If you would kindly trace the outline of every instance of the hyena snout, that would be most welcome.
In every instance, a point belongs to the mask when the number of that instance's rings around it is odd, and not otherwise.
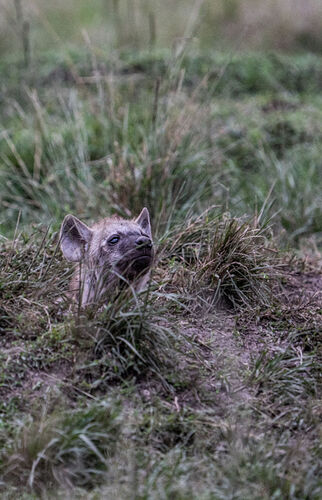
[[[152,249],[152,243],[151,239],[145,236],[140,236],[135,242],[136,247],[139,249]]]
[[[141,276],[151,268],[154,257],[154,250],[152,240],[149,236],[145,235],[133,234],[125,237],[118,249],[118,259],[115,263],[115,267],[119,274],[123,275],[126,279],[133,280]]]
[[[152,240],[146,236],[139,236],[132,240],[132,243],[128,242],[128,247],[126,252],[124,256],[122,256],[118,264],[119,270],[124,272],[124,274],[133,278],[134,276],[143,272],[150,268],[153,260],[154,253]]]

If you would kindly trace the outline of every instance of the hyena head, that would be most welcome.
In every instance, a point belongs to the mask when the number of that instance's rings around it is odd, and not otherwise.
[[[153,262],[154,254],[149,213],[145,207],[136,220],[126,220],[118,217],[106,218],[89,227],[74,216],[67,215],[62,224],[60,235],[60,242],[62,251],[66,259],[78,263],[76,271],[71,284],[73,295],[78,296],[82,305],[96,302],[117,289],[118,285],[131,282],[138,291],[144,286],[149,277],[149,271]]]

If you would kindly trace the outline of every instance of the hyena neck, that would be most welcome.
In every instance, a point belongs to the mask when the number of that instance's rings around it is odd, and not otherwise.
[[[89,304],[98,302],[103,297],[108,297],[117,285],[119,279],[110,268],[107,273],[103,273],[93,264],[83,262],[77,266],[74,277],[73,284],[76,285],[76,291],[78,300],[82,306]],[[75,293],[75,287],[73,286],[74,290]]]
[[[82,265],[77,266],[72,284],[74,294],[76,295],[81,306],[96,303],[103,299],[108,300],[129,284],[128,281],[121,277],[116,271],[111,268],[107,269],[107,272],[103,273],[94,265],[89,265],[83,262]],[[139,292],[145,288],[150,276],[150,271],[147,271],[146,273],[136,279],[132,282],[133,288],[136,292]]]

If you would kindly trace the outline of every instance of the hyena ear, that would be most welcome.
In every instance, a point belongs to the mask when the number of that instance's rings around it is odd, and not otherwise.
[[[60,243],[62,251],[64,255],[67,260],[75,262],[80,261],[83,257],[85,244],[90,242],[92,235],[92,230],[88,226],[72,215],[67,215],[64,219],[61,227],[60,236]]]
[[[143,208],[143,209],[138,217],[135,222],[139,225],[140,225],[143,231],[151,238],[152,238],[151,226],[150,222],[150,218],[149,213],[147,208]]]

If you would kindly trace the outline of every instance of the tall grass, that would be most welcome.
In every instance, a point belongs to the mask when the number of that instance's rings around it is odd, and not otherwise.
[[[212,167],[213,160],[202,145],[207,139],[194,133],[197,127],[202,125],[202,116],[193,98],[182,108],[182,95],[179,82],[169,81],[154,98],[154,103],[145,87],[137,94],[137,102],[124,107],[122,87],[112,88],[108,82],[97,95],[87,93],[87,100],[83,100],[79,91],[69,90],[66,96],[61,95],[51,103],[59,108],[52,116],[41,102],[40,96],[35,92],[29,94],[30,117],[15,125],[14,132],[5,131],[2,140],[2,160],[5,166],[0,173],[4,189],[1,196],[8,215],[15,216],[20,210],[23,221],[32,220],[37,214],[55,219],[60,218],[68,211],[74,211],[87,218],[93,215],[106,215],[112,211],[128,216],[135,215],[144,205],[148,205],[156,228],[168,224],[175,211],[184,216],[187,209],[195,205],[199,208],[213,190],[209,184],[210,174],[213,186],[217,179]]]
[[[2,232],[11,231],[20,212],[22,223],[37,222],[53,222],[56,226],[68,211],[88,220],[113,213],[134,217],[146,204],[151,212],[155,234],[160,236],[173,225],[215,203],[237,215],[258,210],[265,204],[267,217],[274,215],[276,227],[286,229],[288,239],[298,241],[304,236],[321,233],[320,167],[319,124],[313,125],[301,115],[298,103],[285,99],[261,97],[239,108],[233,100],[216,100],[209,73],[196,83],[191,93],[189,72],[185,75],[190,63],[202,64],[198,58],[187,63],[184,53],[177,57],[162,59],[163,69],[152,78],[148,75],[153,65],[153,58],[129,58],[129,67],[139,63],[143,69],[138,88],[134,83],[134,76],[124,77],[121,72],[116,79],[108,70],[97,76],[92,61],[87,71],[93,72],[95,85],[85,83],[81,75],[77,86],[61,85],[54,94],[49,88],[25,90],[23,111],[20,98],[10,101],[10,117],[1,136],[0,198],[2,203]],[[232,85],[223,67],[223,74],[215,76],[214,85],[223,85],[223,79]],[[238,82],[243,63],[241,58],[238,74],[230,76]],[[249,67],[246,57],[244,71],[253,71],[253,61]],[[279,119],[280,108],[285,109],[286,119]],[[297,191],[302,193],[298,203]],[[257,81],[257,72],[252,81]],[[250,110],[244,114],[244,107]]]

